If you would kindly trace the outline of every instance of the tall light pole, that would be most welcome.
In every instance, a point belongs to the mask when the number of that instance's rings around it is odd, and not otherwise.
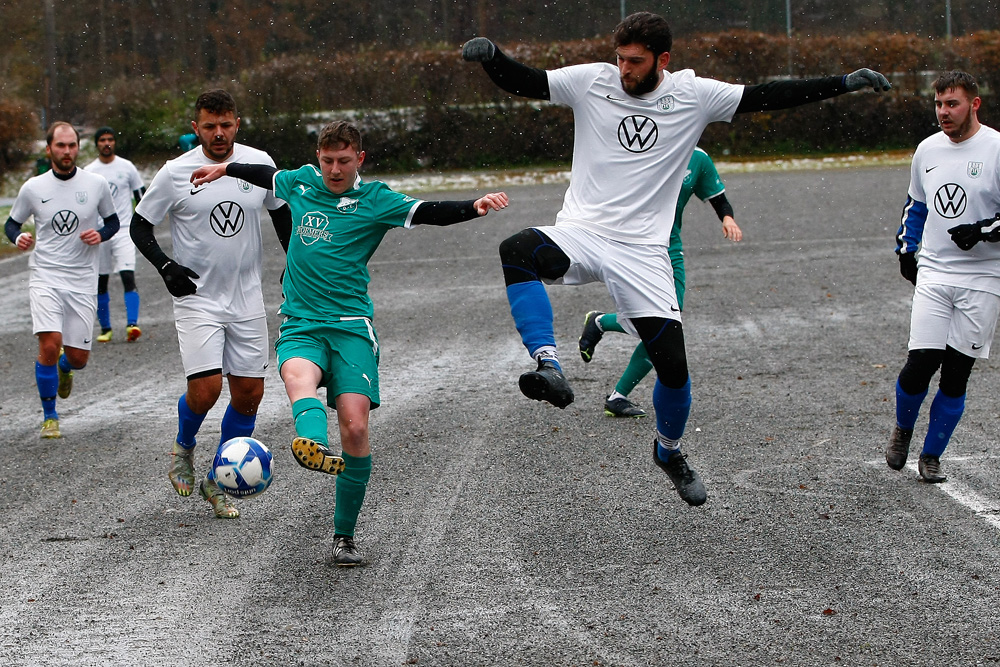
[[[45,0],[44,7],[45,33],[45,78],[43,118],[43,127],[47,127],[52,121],[52,114],[60,108],[57,95],[56,76],[57,67],[56,60],[55,23],[54,0]]]
[[[789,76],[793,75],[792,58],[792,27],[791,4],[791,0],[785,0],[786,16],[786,35],[788,40],[787,55],[787,63]]]
[[[946,0],[946,41],[950,43],[952,38],[951,10],[951,0]]]

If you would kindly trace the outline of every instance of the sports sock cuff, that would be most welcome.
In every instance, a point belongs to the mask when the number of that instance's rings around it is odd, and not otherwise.
[[[208,413],[199,414],[192,411],[186,401],[186,394],[182,394],[178,402],[178,434],[176,440],[178,444],[186,449],[190,449],[196,446],[196,436],[199,429]]]
[[[342,452],[341,455],[344,460],[345,464],[344,470],[340,473],[339,477],[361,484],[367,484],[370,479],[372,468],[372,456],[358,457]]]
[[[252,415],[245,415],[241,413],[229,403],[221,423],[221,433],[220,444],[233,438],[242,437],[248,437],[252,436],[256,420],[256,414]]]
[[[555,347],[555,338],[553,324],[553,311],[544,286],[540,281],[528,281],[507,286],[506,291],[512,316],[523,343],[533,357],[538,349],[544,346]]]
[[[324,445],[328,445],[328,425],[326,408],[318,398],[309,397],[295,401],[292,405],[293,419],[296,435],[318,442]]]
[[[41,400],[53,400],[56,398],[58,386],[58,373],[56,365],[45,365],[35,361],[35,368],[36,382]]]

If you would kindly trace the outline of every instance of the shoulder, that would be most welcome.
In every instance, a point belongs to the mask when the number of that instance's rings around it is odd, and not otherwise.
[[[83,170],[92,171],[100,167],[102,163],[96,159],[83,166]]]
[[[262,150],[242,144],[238,143],[234,145],[234,152],[232,161],[253,164],[264,164],[275,167],[275,163],[268,153]]]

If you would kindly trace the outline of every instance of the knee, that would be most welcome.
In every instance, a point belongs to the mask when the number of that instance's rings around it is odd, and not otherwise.
[[[134,274],[134,271],[125,270],[120,272],[124,292],[129,292],[136,291],[136,286]]]
[[[908,394],[913,395],[920,394],[927,390],[931,379],[942,363],[944,356],[944,350],[928,349],[909,350],[905,365],[899,375],[898,380],[901,389]]]
[[[966,394],[968,382],[975,359],[959,352],[949,346],[945,352],[941,367],[941,375],[939,385],[940,391],[948,397],[957,398]]]

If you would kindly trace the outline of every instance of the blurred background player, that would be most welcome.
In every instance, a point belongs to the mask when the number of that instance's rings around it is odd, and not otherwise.
[[[930,406],[928,431],[918,460],[918,472],[927,483],[945,482],[939,461],[964,411],[967,385],[976,358],[988,358],[1000,308],[1000,230],[1000,133],[978,121],[981,103],[975,78],[965,72],[953,71],[940,75],[933,84],[936,115],[941,131],[921,141],[912,159],[910,184],[896,241],[901,274],[914,285],[907,359],[896,382],[896,422],[885,453],[888,467],[900,471],[906,462],[916,420],[934,374],[940,369],[939,388]]]
[[[267,153],[235,142],[240,123],[234,98],[225,90],[211,90],[197,97],[193,127],[201,145],[168,162],[158,171],[135,211],[130,232],[138,250],[157,268],[171,295],[182,364],[186,378],[186,392],[178,399],[178,432],[172,447],[173,463],[167,475],[179,496],[190,496],[194,485],[194,456],[196,436],[206,416],[221,395],[224,375],[228,381],[230,400],[221,423],[221,442],[253,434],[269,356],[268,336],[261,282],[262,244],[260,214],[262,206],[268,208],[279,239],[286,247],[290,222],[288,207],[267,190],[235,178],[197,188],[190,184],[191,173],[200,166],[236,160],[274,165]],[[200,481],[199,492],[219,518],[237,518],[239,511],[209,475]],[[170,217],[174,259],[163,253],[154,236],[154,225]]]
[[[109,242],[101,245],[97,297],[97,315],[101,328],[101,334],[97,336],[97,342],[111,342],[113,334],[110,312],[109,278],[112,271],[119,273],[123,286],[126,317],[126,342],[134,342],[142,334],[138,324],[140,300],[135,281],[135,247],[130,235],[129,229],[133,214],[133,198],[138,204],[144,191],[144,185],[140,174],[132,162],[116,155],[115,131],[110,127],[104,126],[95,131],[94,138],[99,157],[83,168],[89,171],[102,175],[108,180],[118,215],[121,229]]]
[[[61,438],[56,399],[70,397],[74,372],[87,364],[92,343],[98,269],[98,245],[114,236],[120,226],[108,182],[101,176],[78,169],[79,134],[71,124],[57,121],[47,130],[46,153],[51,162],[51,170],[28,180],[21,188],[5,225],[6,235],[16,247],[23,251],[35,248],[29,260],[29,295],[33,332],[38,338],[39,351],[35,366],[36,382],[43,409],[42,438]],[[22,224],[34,217],[35,235],[21,231]]]
[[[284,317],[275,347],[282,379],[291,404],[296,436],[290,445],[297,462],[307,469],[336,475],[332,560],[335,565],[350,567],[364,562],[353,536],[371,475],[372,459],[369,437],[369,412],[380,405],[378,366],[380,356],[378,339],[373,323],[374,307],[368,292],[369,275],[367,263],[389,230],[424,224],[442,226],[469,220],[506,207],[508,199],[504,193],[490,193],[476,200],[426,202],[394,191],[380,181],[363,181],[357,173],[365,158],[360,131],[347,121],[332,121],[320,131],[317,150],[318,166],[306,165],[297,170],[277,170],[271,165],[233,163],[200,168],[191,178],[196,185],[228,175],[264,187],[270,187],[291,206],[293,229],[288,247],[281,313]],[[326,387],[327,403],[337,411],[342,456],[335,455],[329,448],[327,411],[318,395],[318,387]]]
[[[682,217],[684,209],[692,195],[711,204],[722,223],[723,237],[738,243],[742,238],[742,232],[735,221],[732,207],[725,194],[725,187],[711,158],[703,149],[696,148],[692,156],[679,194],[668,248],[668,252],[673,270],[675,287],[679,309],[683,311],[686,280],[685,275],[683,246],[681,237]],[[605,414],[612,417],[635,418],[646,417],[646,411],[628,399],[628,395],[653,367],[644,345],[641,341],[636,347],[626,368],[604,405]],[[625,329],[618,323],[617,314],[592,311],[586,314],[583,332],[579,340],[579,349],[584,362],[589,363],[604,332],[611,331],[625,333]]]

